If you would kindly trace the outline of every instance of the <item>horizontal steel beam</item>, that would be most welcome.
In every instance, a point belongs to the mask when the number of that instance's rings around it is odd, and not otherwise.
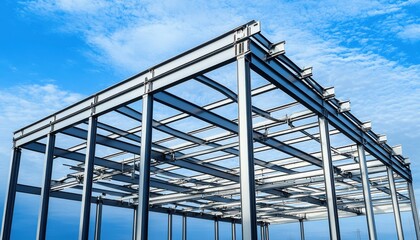
[[[391,167],[401,176],[408,181],[412,180],[410,169],[378,143],[377,139],[375,139],[369,134],[363,130],[361,125],[357,125],[353,120],[354,117],[348,113],[340,113],[338,108],[330,102],[323,99],[322,93],[316,92],[297,75],[292,73],[288,68],[275,59],[269,61],[265,61],[268,52],[258,44],[251,40],[250,47],[252,53],[251,64],[251,68],[260,75],[298,101],[309,109],[320,115],[325,115],[327,112],[329,123],[357,144],[365,144],[365,149],[373,156],[381,161],[386,165]]]

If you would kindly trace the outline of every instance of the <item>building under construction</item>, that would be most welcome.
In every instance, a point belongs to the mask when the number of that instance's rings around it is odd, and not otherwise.
[[[398,239],[404,239],[400,211],[411,211],[416,235],[419,240],[419,220],[414,195],[409,161],[401,155],[401,146],[391,147],[387,145],[385,135],[378,135],[372,131],[370,122],[362,122],[350,113],[350,101],[341,101],[335,98],[334,88],[321,86],[312,78],[312,68],[300,68],[285,55],[285,42],[273,43],[261,34],[260,22],[252,21],[85,99],[15,132],[9,180],[1,233],[2,240],[10,239],[16,193],[32,194],[41,197],[36,239],[46,239],[49,199],[56,198],[81,201],[79,239],[88,239],[90,225],[95,224],[95,240],[101,237],[102,205],[133,209],[133,240],[147,240],[149,210],[168,214],[168,239],[172,239],[172,215],[182,215],[182,239],[187,239],[187,218],[203,218],[214,222],[215,239],[219,239],[219,222],[230,222],[232,227],[232,239],[236,239],[236,228],[241,226],[242,240],[280,239],[269,232],[270,225],[294,222],[301,222],[301,239],[305,238],[303,228],[305,221],[328,219],[330,239],[340,239],[339,218],[365,215],[369,238],[376,240],[375,215],[393,212]],[[41,187],[18,183],[21,155],[29,151],[45,155],[43,179]],[[96,204],[96,219],[90,219],[91,204]],[[63,166],[58,173],[53,171],[57,165]]]

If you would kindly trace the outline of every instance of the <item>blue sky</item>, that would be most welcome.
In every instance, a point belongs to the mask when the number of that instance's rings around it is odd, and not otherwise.
[[[362,120],[372,120],[374,132],[387,134],[390,145],[403,144],[404,156],[411,157],[417,198],[420,199],[420,102],[420,1],[268,1],[232,1],[228,2],[212,1],[135,1],[61,0],[16,1],[4,0],[0,4],[0,24],[2,32],[0,39],[0,177],[0,205],[3,206],[5,185],[10,158],[12,132],[42,117],[120,81],[132,75],[253,19],[261,20],[263,33],[274,42],[283,40],[287,42],[287,55],[301,66],[314,66],[314,79],[326,86],[335,86],[337,98],[351,100],[353,113]],[[79,205],[68,202],[66,210],[52,204],[49,234],[73,239],[77,231]],[[38,199],[18,195],[15,230],[17,239],[24,239],[23,234],[30,238],[35,234]],[[361,218],[350,220],[342,220],[346,239],[352,239],[359,228],[363,239],[367,234]],[[130,213],[123,212],[104,222],[112,229],[120,229],[129,235]],[[384,239],[395,239],[392,216],[378,216]],[[312,232],[314,237],[308,239],[324,239],[318,225],[326,226],[325,222],[308,223],[308,234]],[[152,217],[152,233],[155,239],[160,239],[157,226],[166,217],[155,213]],[[211,224],[192,221],[191,225],[212,235]],[[274,233],[297,227],[293,225],[272,227]],[[40,169],[36,160],[28,161],[29,167]],[[404,214],[404,221],[410,226],[410,215]],[[412,229],[407,229],[408,239],[413,239]],[[109,229],[108,239],[117,239]],[[30,213],[31,217],[21,217],[24,212]],[[296,233],[287,239],[299,239]]]

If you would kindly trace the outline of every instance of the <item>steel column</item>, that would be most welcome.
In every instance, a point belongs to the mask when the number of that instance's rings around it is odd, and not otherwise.
[[[42,240],[46,238],[46,232],[48,215],[49,201],[50,194],[51,180],[53,166],[55,142],[55,134],[51,133],[47,135],[47,142],[45,156],[44,169],[43,182],[41,190],[41,203],[39,211],[38,221],[37,234],[37,239]]]
[[[267,222],[266,227],[266,240],[267,240],[271,239],[269,237],[269,225]]]
[[[264,225],[265,224],[261,223],[260,228],[260,238],[261,240],[265,240],[264,229]]]
[[[168,234],[167,238],[168,240],[172,240],[172,236],[173,218],[172,213],[168,213]]]
[[[97,202],[96,213],[95,229],[94,238],[96,240],[100,240],[101,238],[101,232],[102,218],[102,214],[103,202],[101,198],[98,198]]]
[[[148,236],[148,222],[149,200],[150,172],[151,149],[152,131],[153,98],[152,94],[144,94],[142,102],[143,107],[142,109],[141,144],[140,155],[139,178],[138,208],[137,212],[138,216],[137,221],[136,240],[147,240]]]
[[[305,240],[305,236],[304,225],[303,219],[299,219],[300,231],[300,238],[301,240]]]
[[[339,218],[338,215],[336,197],[334,178],[334,170],[332,160],[329,135],[328,120],[324,116],[320,116],[318,120],[319,124],[320,136],[321,149],[323,164],[323,168],[325,183],[325,187],[327,203],[328,218],[329,222],[330,240],[340,240]]]
[[[241,204],[242,226],[242,240],[253,240],[257,239],[256,205],[255,194],[255,184],[253,154],[253,139],[251,103],[251,85],[249,61],[246,54],[238,57],[237,62],[238,97],[238,110],[239,142],[240,174]]]
[[[215,240],[219,240],[219,222],[217,218],[214,220],[214,236],[215,234],[214,238]]]
[[[393,209],[395,222],[397,233],[398,238],[399,240],[403,240],[404,238],[402,223],[399,206],[397,195],[397,191],[396,188],[393,174],[393,170],[389,167],[387,167],[388,179],[389,181],[390,191],[392,202]]]
[[[80,220],[79,227],[79,240],[87,240],[89,235],[90,212],[91,208],[91,199],[93,180],[93,174],[95,154],[96,137],[97,127],[97,117],[91,116],[89,120],[86,151],[84,171],[83,188]]]
[[[232,240],[236,240],[236,225],[234,221],[232,221],[231,225],[232,239]]]
[[[363,188],[363,194],[364,198],[367,223],[368,227],[369,239],[372,240],[376,240],[377,238],[375,222],[374,213],[373,209],[370,189],[369,174],[366,162],[365,151],[365,150],[363,145],[359,144],[357,147],[358,151],[359,163],[361,175],[362,184]]]
[[[11,231],[13,216],[15,202],[16,194],[16,186],[17,186],[19,170],[21,157],[21,148],[13,148],[12,152],[11,163],[9,173],[10,171],[9,181],[7,186],[6,197],[4,205],[4,209],[2,225],[1,238],[3,240],[9,240],[11,235]]]
[[[132,240],[136,240],[136,236],[137,224],[137,216],[138,218],[137,211],[137,206],[135,206],[133,210],[133,219]]]
[[[182,240],[187,240],[187,216],[184,214],[182,217]]]
[[[411,207],[413,218],[415,231],[417,239],[420,239],[420,225],[418,212],[415,197],[415,195],[412,183],[411,182],[407,182],[410,199]]]

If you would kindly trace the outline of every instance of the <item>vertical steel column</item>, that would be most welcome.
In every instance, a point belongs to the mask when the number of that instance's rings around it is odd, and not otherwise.
[[[137,206],[134,206],[133,213],[133,219],[132,240],[136,240],[136,236],[137,224]]]
[[[397,234],[399,240],[403,240],[404,238],[403,232],[402,223],[399,206],[397,192],[396,188],[393,173],[393,169],[392,171],[391,167],[387,167],[388,178],[389,182],[390,189],[392,201],[394,216],[396,226]]]
[[[91,116],[89,119],[89,123],[87,139],[86,153],[84,174],[83,185],[83,189],[81,209],[79,228],[79,240],[87,240],[89,235],[90,212],[91,208],[91,199],[93,180],[93,174],[95,154],[96,137],[97,127],[97,117]]]
[[[239,134],[239,148],[240,170],[241,207],[242,221],[242,240],[253,240],[257,239],[256,205],[255,196],[255,184],[253,154],[253,133],[251,107],[251,85],[249,60],[247,59],[247,55],[240,55],[237,59],[238,100],[238,108],[239,112],[238,116]]]
[[[327,204],[328,218],[329,222],[330,240],[341,240],[340,233],[339,224],[339,220],[337,208],[335,187],[334,178],[334,171],[331,154],[330,145],[329,131],[328,124],[328,120],[324,116],[320,116],[318,120],[319,124],[320,136],[321,147],[325,185]]]
[[[231,228],[232,236],[232,240],[236,240],[236,226],[234,221],[232,221]]]
[[[267,222],[266,227],[266,240],[267,240],[271,239],[269,237],[269,225]]]
[[[187,216],[184,214],[182,217],[182,240],[187,240]]]
[[[260,238],[261,240],[265,240],[264,229],[264,223],[261,223],[260,226]]]
[[[407,182],[409,195],[410,199],[411,207],[413,218],[415,231],[416,235],[416,239],[420,239],[420,225],[418,212],[415,197],[415,195],[412,183],[411,182]]]
[[[102,212],[103,202],[101,198],[99,197],[97,201],[96,214],[95,228],[94,239],[96,240],[100,240],[101,238],[101,234],[102,216]]]
[[[370,187],[369,176],[366,160],[364,146],[360,144],[357,147],[358,151],[359,163],[360,168],[364,199],[366,212],[366,218],[368,227],[369,239],[372,240],[376,240],[377,238],[375,223],[374,214],[371,197]]]
[[[147,240],[148,236],[148,227],[149,197],[150,175],[151,146],[152,136],[152,125],[153,103],[153,96],[150,94],[144,94],[142,102],[143,106],[142,111],[141,142],[140,156],[139,177],[138,211],[137,209],[137,213],[138,214],[137,221],[136,240]]]
[[[14,147],[12,151],[11,163],[9,172],[10,174],[7,187],[6,196],[4,207],[3,219],[2,223],[1,238],[3,240],[9,240],[11,235],[11,231],[13,216],[15,202],[16,194],[16,186],[17,186],[19,170],[21,157],[21,149]]]
[[[305,236],[304,225],[303,219],[299,219],[300,227],[300,238],[301,240],[305,240]]]
[[[51,133],[47,135],[47,142],[45,156],[44,169],[43,182],[41,190],[41,203],[39,211],[38,221],[37,234],[37,239],[42,240],[46,238],[46,233],[48,214],[49,202],[51,182],[53,163],[55,143],[55,134]]]
[[[168,234],[167,238],[168,240],[172,240],[172,229],[173,225],[172,224],[173,220],[173,216],[172,213],[169,212],[168,215]]]
[[[215,234],[214,238],[215,240],[219,240],[219,222],[217,216],[214,221],[214,236]]]

